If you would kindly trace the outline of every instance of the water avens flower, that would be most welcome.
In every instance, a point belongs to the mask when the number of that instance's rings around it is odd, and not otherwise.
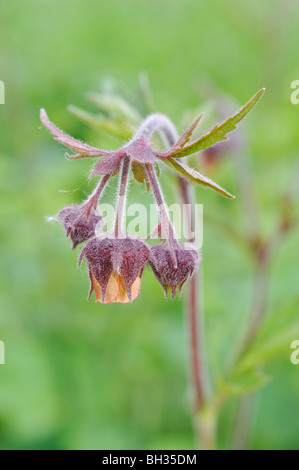
[[[180,293],[184,284],[191,278],[198,267],[200,262],[200,257],[199,252],[195,249],[182,244],[178,244],[174,251],[176,260],[175,264],[173,260],[169,249],[164,243],[151,247],[151,254],[149,262],[153,272],[165,291],[166,298],[170,290],[173,299],[177,290]]]
[[[144,268],[148,261],[150,252],[148,247],[140,240],[127,237],[122,239],[108,239],[110,238],[98,239],[96,237],[87,242],[80,255],[79,264],[81,264],[82,259],[85,257],[88,266],[91,284],[89,298],[94,290],[96,297],[96,301],[103,303],[110,303],[114,302],[127,303],[137,298],[140,291],[141,278]]]
[[[79,257],[79,266],[84,259],[88,271],[90,282],[89,299],[95,292],[95,301],[103,304],[116,303],[130,303],[139,296],[144,268],[148,265],[161,285],[167,297],[175,298],[176,293],[181,294],[183,286],[188,282],[188,302],[186,302],[186,315],[190,341],[190,369],[192,380],[194,422],[199,441],[206,450],[212,448],[217,427],[218,413],[214,405],[220,401],[215,399],[219,394],[211,395],[209,390],[208,375],[205,369],[205,356],[203,352],[202,331],[199,336],[202,317],[198,295],[200,291],[199,278],[196,273],[201,260],[200,253],[193,244],[196,237],[193,231],[196,225],[193,198],[189,183],[199,184],[231,199],[235,197],[213,181],[189,166],[185,159],[190,155],[203,151],[201,155],[207,161],[215,161],[220,152],[227,148],[227,136],[256,104],[264,92],[263,88],[236,113],[197,139],[192,137],[202,116],[197,117],[180,137],[171,121],[166,116],[159,114],[152,114],[145,119],[132,136],[132,125],[138,123],[140,112],[135,113],[121,101],[121,106],[115,106],[121,111],[122,121],[131,139],[116,150],[103,150],[82,142],[66,134],[50,122],[45,111],[41,109],[41,120],[57,141],[67,147],[73,153],[65,155],[70,159],[97,158],[89,177],[99,177],[97,185],[87,200],[78,205],[67,206],[60,211],[56,219],[60,219],[66,234],[72,240],[72,249],[79,244],[84,244]],[[129,181],[131,177],[151,191],[159,213],[159,219],[149,234],[143,234],[144,239],[133,238],[127,231],[125,219]],[[189,206],[183,221],[185,240],[179,240],[174,225],[172,224],[159,180],[160,168],[163,164],[175,172],[179,199],[184,206]],[[114,211],[114,223],[110,232],[104,233],[105,220],[100,214],[98,206],[109,180],[119,174],[119,180]],[[108,126],[113,135],[120,135],[121,131],[111,117]],[[157,132],[165,147],[164,151],[159,150],[153,138]],[[156,237],[160,243],[151,245],[149,241]],[[107,112],[107,102],[104,95],[104,111]],[[93,116],[88,122],[99,123]],[[148,94],[144,104],[146,109],[148,102]],[[223,384],[221,383],[221,398],[223,395]],[[224,385],[231,385],[225,378]],[[107,130],[107,119],[103,117]],[[131,115],[131,120],[123,117]]]
[[[98,185],[88,199],[80,205],[67,207],[60,211],[59,216],[67,235],[72,241],[72,249],[80,243],[86,242],[80,257],[80,264],[84,257],[87,263],[91,284],[90,294],[95,291],[97,301],[104,303],[118,302],[125,303],[132,301],[139,295],[141,276],[144,268],[148,262],[166,293],[171,290],[173,297],[193,274],[198,267],[200,258],[197,251],[180,243],[170,219],[159,181],[159,163],[165,164],[176,173],[179,178],[211,188],[226,198],[235,198],[230,193],[216,183],[188,166],[182,159],[227,139],[226,135],[233,130],[254,106],[265,91],[261,89],[249,102],[234,115],[222,123],[215,126],[200,138],[190,142],[202,114],[179,137],[173,124],[164,114],[152,114],[147,117],[136,131],[131,140],[116,150],[102,150],[84,143],[68,135],[51,123],[45,111],[41,109],[41,120],[57,141],[71,150],[72,154],[67,154],[68,159],[75,160],[81,158],[98,158],[89,177],[101,176]],[[128,182],[131,176],[145,185],[152,193],[159,210],[159,229],[165,236],[163,245],[153,246],[150,251],[145,241],[134,239],[127,234],[124,219]],[[104,224],[100,216],[95,213],[109,179],[120,173],[120,181],[115,211],[115,225],[109,236],[97,238],[95,230],[99,223]],[[171,147],[161,153],[153,146],[152,137],[157,132]]]
[[[59,212],[58,217],[60,220],[66,233],[67,237],[71,239],[72,243],[72,249],[76,249],[77,245],[86,241],[90,238],[94,236],[96,227],[103,220],[101,216],[95,214],[94,208],[89,214],[84,211],[84,207],[81,205],[72,205],[64,208]]]

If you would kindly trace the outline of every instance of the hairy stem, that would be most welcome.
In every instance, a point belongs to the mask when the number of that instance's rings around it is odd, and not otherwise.
[[[170,247],[172,259],[175,267],[177,266],[177,259],[175,253],[175,249],[177,245],[177,239],[174,228],[172,224],[170,219],[165,201],[158,181],[157,176],[152,164],[147,163],[146,166],[147,173],[157,205],[159,210],[162,232],[162,237],[167,239]]]
[[[198,410],[203,406],[207,394],[204,383],[205,381],[206,375],[203,371],[203,365],[202,356],[200,348],[201,341],[199,335],[199,323],[201,323],[201,319],[199,301],[199,276],[196,272],[189,283],[189,299],[188,306],[190,334],[191,348],[192,378],[193,377],[195,396],[195,409]],[[191,195],[191,189],[189,183],[182,178],[179,178],[179,182],[181,194],[181,198],[184,205],[192,205],[193,201],[193,197]],[[188,216],[189,220],[187,221],[188,237],[189,241],[191,241],[193,236],[193,230],[192,232],[194,214],[189,211]]]
[[[110,175],[107,175],[103,176],[98,185],[90,196],[88,200],[84,203],[84,208],[86,208],[88,215],[93,207],[95,210],[97,206],[100,198],[101,197],[105,187],[110,177]]]
[[[176,131],[175,127],[169,118],[162,114],[157,113],[149,115],[143,122],[136,132],[133,138],[133,140],[143,137],[150,141],[152,134],[157,131],[162,132],[167,139],[171,146],[175,143],[177,135],[177,131]]]
[[[121,175],[117,206],[115,224],[115,237],[120,238],[124,235],[125,231],[124,223],[124,219],[126,204],[126,198],[127,192],[128,182],[130,167],[131,162],[129,156],[124,156],[123,159],[122,173]]]
[[[197,438],[197,444],[199,448],[207,450],[215,448],[216,422],[216,418],[213,410],[209,403],[209,390],[207,374],[205,368],[206,360],[204,352],[204,339],[203,318],[202,311],[199,304],[199,292],[200,290],[199,275],[195,274],[189,282],[186,309],[186,319],[188,324],[190,351],[190,373],[192,377],[194,426]],[[162,115],[153,114],[146,119],[139,130],[141,135],[151,136],[154,132],[158,131],[167,146],[173,146],[178,138],[177,132],[173,124],[169,119]],[[157,203],[160,209],[161,219],[161,225],[166,222],[171,227],[167,209],[165,210],[165,202],[154,170],[152,165],[147,164],[147,171]],[[178,178],[182,203],[194,207],[193,193],[191,196],[191,191],[190,184],[184,178]],[[188,237],[189,241],[193,241],[194,211],[190,210],[189,214],[188,227]]]
[[[90,196],[86,202],[84,202],[81,208],[80,214],[77,218],[73,224],[73,225],[79,222],[80,219],[85,216],[89,216],[91,212],[92,208],[93,209],[95,210],[98,204],[100,198],[108,181],[110,177],[110,175],[107,175],[103,176],[98,185]],[[68,230],[68,235],[71,230],[71,226]]]
[[[216,417],[213,412],[209,409],[208,404],[210,392],[208,376],[206,368],[206,359],[204,343],[203,312],[200,303],[200,276],[196,272],[188,284],[188,298],[186,315],[189,327],[191,372],[194,394],[194,422],[198,443],[198,447],[206,450],[215,448],[216,432]],[[192,194],[190,185],[184,178],[179,178],[179,183],[182,202],[185,205],[192,205],[194,209],[194,195]],[[193,237],[194,215],[194,211],[188,211],[189,219],[187,222],[188,226],[188,240],[192,241]]]

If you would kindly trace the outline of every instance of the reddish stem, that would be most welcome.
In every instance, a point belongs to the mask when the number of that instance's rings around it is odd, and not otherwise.
[[[196,273],[189,283],[189,288],[187,317],[190,340],[190,355],[191,365],[190,369],[194,390],[194,421],[199,447],[206,449],[210,449],[214,447],[215,433],[216,430],[215,419],[207,413],[208,401],[208,381],[204,366],[205,362],[204,352],[203,331],[202,326],[203,320],[199,306],[198,291],[199,293],[199,278]],[[161,225],[168,223],[168,229],[173,229],[158,181],[153,166],[147,163],[146,167],[148,176],[160,211]],[[166,144],[173,146],[178,137],[174,126],[165,121],[162,126],[153,119],[150,127],[148,122],[146,123],[150,130],[150,134],[156,131],[160,132]],[[190,194],[190,185],[184,178],[178,178],[180,187],[182,202],[194,208],[193,199]],[[189,214],[188,227],[188,237],[189,241],[193,241],[193,219],[194,215],[191,210]]]
[[[81,206],[81,210],[80,214],[74,222],[73,225],[77,223],[82,217],[86,215],[87,217],[90,215],[92,208],[96,209],[96,207],[102,194],[105,187],[111,175],[105,175],[103,177],[98,185],[87,201]],[[68,230],[67,234],[68,236],[71,230],[71,226]]]
[[[92,208],[94,208],[95,209],[98,203],[104,189],[110,177],[110,175],[107,175],[103,176],[100,182],[93,193],[91,195],[88,200],[84,203],[84,209],[86,209],[87,215],[89,215]]]
[[[130,159],[127,155],[123,157],[123,163],[119,191],[117,204],[117,208],[115,224],[115,237],[120,238],[125,231],[123,226],[124,224],[124,213],[126,205],[126,197],[128,184],[128,180],[130,168],[130,163],[131,163]]]
[[[147,163],[146,168],[149,179],[159,211],[160,215],[161,224],[162,232],[162,236],[167,238],[169,245],[173,262],[175,267],[177,266],[177,259],[175,253],[175,249],[177,245],[177,239],[174,228],[170,220],[166,204],[158,181],[157,176],[152,164]]]
[[[196,412],[200,410],[204,404],[206,396],[204,384],[205,375],[203,371],[203,363],[201,343],[199,333],[199,323],[201,323],[199,303],[198,295],[199,291],[199,276],[196,272],[189,283],[188,315],[189,332],[191,344],[191,368],[193,383],[195,394],[195,401],[194,406]],[[179,178],[181,196],[183,204],[188,205],[192,205],[192,197],[190,194],[190,186],[186,180],[182,178]],[[192,241],[193,235],[192,231],[193,223],[193,215],[191,211],[186,211],[189,217],[188,224],[188,237],[189,241]]]

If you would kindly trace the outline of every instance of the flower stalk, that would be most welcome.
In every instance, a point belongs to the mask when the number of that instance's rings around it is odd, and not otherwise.
[[[88,199],[83,205],[84,209],[86,209],[86,215],[89,215],[92,209],[96,210],[97,207],[100,199],[107,184],[110,178],[110,175],[106,175],[101,178],[101,179],[98,185]]]
[[[85,258],[90,280],[89,298],[94,291],[96,302],[107,303],[129,303],[139,297],[142,273],[148,264],[167,295],[171,292],[172,298],[181,290],[185,283],[189,281],[186,319],[188,324],[190,351],[190,372],[192,377],[193,395],[194,425],[197,432],[199,449],[212,449],[215,444],[217,413],[211,402],[204,345],[203,311],[200,306],[199,279],[197,272],[200,262],[199,252],[193,246],[194,209],[186,222],[189,244],[179,241],[174,229],[157,175],[156,168],[159,164],[164,164],[176,173],[182,203],[194,207],[193,196],[190,191],[190,182],[213,190],[229,199],[235,198],[229,192],[182,161],[186,157],[213,146],[216,143],[225,140],[227,136],[258,102],[265,90],[260,90],[236,113],[220,124],[216,125],[200,138],[192,141],[192,136],[202,115],[195,119],[179,138],[175,127],[168,117],[157,113],[149,115],[136,131],[131,140],[120,148],[108,151],[91,146],[68,135],[51,123],[45,111],[41,109],[41,120],[56,140],[73,152],[65,155],[72,160],[83,158],[98,158],[90,177],[101,175],[100,182],[87,201],[80,205],[67,207],[60,211],[59,216],[67,235],[72,241],[72,248],[84,243],[79,259],[79,266]],[[158,236],[162,233],[163,242],[152,246],[147,245],[150,234],[143,240],[130,237],[125,226],[126,199],[131,167],[133,177],[152,191],[159,210],[159,223],[155,232]],[[115,228],[109,236],[95,230],[99,223],[103,224],[101,215],[96,214],[98,203],[110,178],[116,175],[121,170],[120,182],[115,209]],[[152,144],[152,137],[157,131],[167,145],[167,150],[162,152],[156,150]]]
[[[124,224],[127,194],[130,166],[131,165],[130,158],[126,155],[123,160],[122,172],[120,182],[117,205],[116,209],[115,230],[115,238],[122,238],[125,233],[125,229]]]
[[[161,235],[162,239],[167,239],[169,244],[171,256],[174,263],[174,267],[177,268],[177,260],[175,254],[175,249],[177,246],[177,237],[174,228],[170,219],[168,211],[157,177],[155,170],[151,164],[146,164],[146,169],[148,176],[152,189],[159,210],[161,225]]]

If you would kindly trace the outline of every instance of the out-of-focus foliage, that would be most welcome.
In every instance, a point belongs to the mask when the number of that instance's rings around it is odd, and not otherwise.
[[[188,379],[186,371],[188,358],[182,301],[166,302],[162,290],[149,271],[144,274],[141,297],[129,306],[101,305],[86,301],[88,283],[86,271],[76,269],[76,254],[71,252],[60,227],[45,222],[45,216],[55,214],[64,205],[81,201],[92,187],[87,178],[91,163],[87,161],[68,162],[64,157],[64,149],[52,140],[39,123],[39,107],[45,107],[54,122],[73,135],[102,148],[114,148],[133,131],[125,123],[128,118],[132,125],[139,119],[137,79],[140,70],[147,70],[151,81],[156,109],[167,114],[180,126],[205,110],[207,119],[201,123],[201,131],[207,131],[214,122],[217,97],[209,88],[209,84],[238,101],[235,109],[263,85],[267,90],[262,102],[241,125],[250,149],[261,222],[266,234],[275,225],[280,196],[288,182],[299,147],[298,121],[299,107],[290,103],[290,82],[299,78],[298,57],[299,12],[295,1],[223,1],[170,0],[149,2],[133,0],[117,1],[66,0],[46,2],[13,0],[0,5],[0,78],[6,84],[6,104],[0,107],[1,238],[0,337],[6,348],[6,365],[0,367],[0,448],[81,448],[120,449],[193,448],[194,441],[189,409]],[[256,355],[262,364],[275,348],[279,348],[280,359],[267,366],[263,374],[274,379],[260,392],[251,444],[253,448],[299,448],[298,433],[299,369],[290,363],[289,341],[298,317],[298,304],[291,302],[298,294],[298,231],[287,238],[272,267],[269,312],[275,312],[243,359],[241,383],[254,383],[246,376]],[[208,223],[208,216],[231,222],[236,231],[243,230],[246,217],[239,199],[229,201],[199,187],[196,201],[203,203],[207,221],[204,227],[203,272],[208,358],[215,383],[224,379],[232,345],[236,347],[249,310],[252,284],[252,263],[249,255],[216,225]],[[109,114],[105,98],[89,94],[90,106],[88,113],[84,91],[99,92],[99,80],[110,74],[123,84],[123,93],[134,106],[130,109],[122,101],[114,102],[114,113]],[[199,169],[238,196],[235,167],[230,157],[211,167],[199,165]],[[224,409],[220,425],[220,446],[226,446],[233,400]],[[150,203],[147,192],[136,182],[131,184],[130,201]],[[174,188],[166,171],[160,176],[168,203],[174,201]],[[112,183],[105,197],[112,202],[115,188]],[[82,125],[74,114],[80,117],[93,127]],[[107,97],[110,85],[107,80],[103,91]],[[115,119],[124,130],[115,132]],[[153,107],[152,98],[148,95],[147,109]],[[266,377],[255,370],[257,380]],[[70,113],[66,109],[70,103],[75,104]],[[148,110],[139,108],[142,116]]]

